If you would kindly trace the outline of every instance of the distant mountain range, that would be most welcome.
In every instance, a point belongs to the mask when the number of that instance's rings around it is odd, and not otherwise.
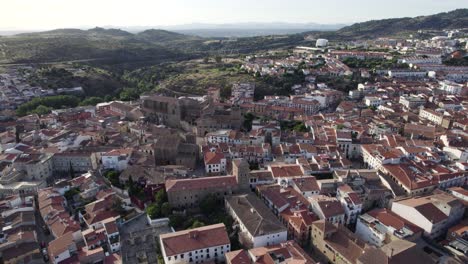
[[[244,37],[268,35],[276,35],[293,34],[308,31],[335,31],[347,25],[345,24],[329,24],[307,23],[296,23],[274,22],[267,23],[249,22],[244,23],[215,24],[201,23],[197,23],[169,26],[158,26],[157,28],[180,33],[205,37]],[[139,32],[153,28],[151,27],[124,27],[124,29],[130,32]]]
[[[434,30],[458,28],[468,28],[468,9],[459,9],[451,12],[412,18],[401,18],[378,20],[358,23],[336,30],[341,25],[299,24],[277,23],[248,23],[219,25],[195,24],[180,26],[171,31],[158,29],[128,28],[123,29],[105,28],[93,28],[88,30],[74,29],[58,29],[44,32],[24,33],[11,36],[0,36],[0,63],[36,62],[90,60],[94,61],[103,60],[107,63],[119,64],[123,63],[150,62],[154,63],[166,61],[197,58],[219,54],[250,53],[262,50],[293,47],[297,45],[311,45],[303,38],[309,34],[334,40],[338,40],[371,38],[411,33],[420,30]],[[322,31],[328,27],[333,27],[335,30]]]
[[[420,30],[436,30],[460,28],[468,28],[468,9],[458,9],[453,11],[449,12],[426,16],[420,16],[412,18],[407,17],[403,18],[398,18],[378,20],[374,20],[355,24],[342,28],[336,32],[339,35],[354,38],[358,37],[360,38],[398,35],[407,32],[414,32]]]
[[[330,24],[308,23],[297,23],[275,22],[266,23],[250,22],[244,23],[211,24],[207,23],[195,23],[178,25],[158,26],[117,26],[109,25],[101,27],[107,29],[118,28],[133,33],[137,33],[152,29],[160,29],[185,34],[206,37],[242,37],[268,35],[276,35],[293,34],[308,31],[333,31],[348,25],[346,24]],[[0,35],[12,35],[31,32],[41,32],[39,31],[15,30],[0,30]]]

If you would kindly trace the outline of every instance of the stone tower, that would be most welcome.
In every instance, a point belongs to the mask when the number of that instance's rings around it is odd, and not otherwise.
[[[249,178],[250,168],[249,163],[245,160],[240,158],[238,159],[233,159],[232,164],[232,172],[233,174],[236,178],[238,185],[239,191],[242,192],[249,192],[250,190],[250,185]]]

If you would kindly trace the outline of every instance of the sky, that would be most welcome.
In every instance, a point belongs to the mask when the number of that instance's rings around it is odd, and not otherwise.
[[[359,22],[374,19],[426,15],[449,11],[459,8],[468,8],[468,0],[320,0],[174,0],[28,0],[0,0],[0,30],[40,30],[60,28],[89,28],[97,26],[104,27],[111,26],[120,27],[143,26],[164,26],[197,23],[210,23],[217,24],[251,22],[277,22],[335,24]]]

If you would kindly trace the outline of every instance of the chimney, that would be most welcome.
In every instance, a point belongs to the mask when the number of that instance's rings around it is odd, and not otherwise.
[[[193,231],[189,231],[189,238],[196,239],[198,236],[199,231],[195,230],[191,230]]]

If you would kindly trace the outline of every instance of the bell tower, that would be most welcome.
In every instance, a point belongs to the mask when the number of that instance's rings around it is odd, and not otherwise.
[[[233,174],[236,178],[238,185],[239,191],[242,192],[249,192],[250,190],[250,181],[249,179],[250,167],[249,163],[245,160],[241,158],[237,159],[233,159],[232,164],[232,172]]]

